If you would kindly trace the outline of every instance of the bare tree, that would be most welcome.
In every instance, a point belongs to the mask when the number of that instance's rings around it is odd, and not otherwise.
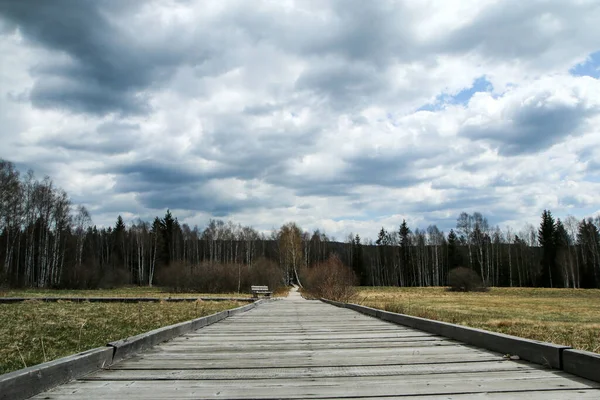
[[[291,281],[291,274],[293,274],[297,283],[302,287],[298,274],[298,269],[303,263],[302,235],[302,231],[294,222],[290,222],[281,227],[279,233],[278,238],[283,259],[286,279],[288,285]]]

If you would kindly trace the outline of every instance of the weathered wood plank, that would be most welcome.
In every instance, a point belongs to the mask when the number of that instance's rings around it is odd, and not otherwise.
[[[425,347],[367,348],[354,349],[349,356],[347,349],[324,349],[315,351],[310,349],[304,350],[270,350],[259,352],[248,352],[244,351],[234,352],[207,352],[173,351],[167,348],[159,350],[150,350],[143,353],[140,358],[156,360],[168,359],[175,360],[227,360],[231,359],[240,360],[269,360],[273,358],[289,358],[293,359],[309,357],[313,359],[320,359],[349,357],[353,359],[362,358],[401,358],[407,356],[426,356],[479,354],[496,357],[501,360],[501,355],[485,351],[474,350],[462,345],[449,345],[442,348],[437,346]]]
[[[149,351],[158,352],[194,352],[198,353],[215,352],[261,352],[267,350],[271,351],[288,350],[307,350],[305,349],[317,350],[338,349],[347,351],[353,349],[369,349],[392,348],[404,347],[411,348],[445,346],[452,346],[458,344],[451,341],[447,341],[439,340],[405,341],[379,343],[333,342],[315,344],[311,343],[299,343],[271,344],[268,342],[264,342],[257,344],[249,344],[244,346],[243,343],[233,344],[228,345],[224,344],[216,343],[209,345],[199,342],[191,342],[175,344],[172,342],[168,348],[159,346]]]
[[[481,393],[510,391],[572,389],[591,389],[588,384],[572,379],[557,379],[557,376],[540,371],[516,376],[512,371],[507,373],[499,372],[482,376],[482,374],[462,374],[456,377],[441,375],[432,380],[430,375],[416,375],[404,380],[393,377],[367,377],[308,379],[303,378],[246,380],[220,381],[184,381],[178,380],[156,381],[79,381],[59,387],[38,398],[49,399],[62,399],[72,395],[85,396],[86,400],[115,398],[156,399],[160,398],[201,399],[219,398],[236,399],[263,398],[286,398],[290,399],[330,397],[369,396],[418,395],[446,395],[456,393]]]
[[[360,332],[358,333],[347,333],[334,335],[306,333],[307,334],[298,333],[294,334],[280,335],[265,333],[266,334],[246,335],[240,338],[240,335],[229,335],[231,334],[216,335],[196,333],[189,333],[190,338],[199,337],[204,337],[221,340],[237,340],[248,341],[259,340],[263,341],[268,340],[272,341],[285,340],[312,340],[316,341],[323,340],[349,339],[356,340],[373,340],[389,338],[417,337],[428,336],[425,334],[421,334],[413,331],[401,332],[395,332],[391,331],[388,333],[378,333],[376,332],[372,334]]]
[[[253,368],[245,369],[195,369],[185,370],[175,369],[171,370],[157,369],[145,370],[141,369],[133,370],[110,370],[98,371],[82,379],[89,380],[166,380],[172,379],[181,380],[206,380],[211,379],[228,380],[235,379],[296,378],[309,377],[313,378],[332,377],[379,376],[394,376],[428,374],[443,374],[473,372],[484,373],[499,371],[525,371],[538,370],[542,367],[535,366],[520,362],[489,361],[485,362],[434,364],[400,365],[378,366],[318,367],[302,368],[304,367],[258,369]]]
[[[461,354],[459,355],[445,355],[389,357],[358,357],[320,358],[311,358],[292,360],[261,360],[253,361],[249,359],[243,360],[185,360],[161,359],[159,363],[156,359],[133,358],[112,366],[113,369],[138,369],[142,368],[151,369],[170,369],[179,368],[183,369],[198,368],[275,368],[298,367],[331,366],[358,366],[391,365],[426,364],[443,363],[456,363],[486,361],[498,361],[500,357],[477,354]]]

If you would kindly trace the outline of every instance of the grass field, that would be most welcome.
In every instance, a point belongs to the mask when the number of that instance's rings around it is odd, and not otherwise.
[[[48,303],[33,300],[20,303],[8,304],[0,304],[0,374],[72,354],[88,349],[106,345],[110,341],[118,340],[164,326],[192,319],[242,305],[243,303],[224,301],[217,302],[201,301],[186,303],[78,303],[66,302]],[[118,294],[111,292],[105,295],[123,296],[124,292],[120,289]],[[141,296],[139,291],[127,291],[133,296]],[[88,295],[100,296],[96,290]],[[41,297],[49,294],[36,291]],[[57,295],[66,295],[61,291],[55,291]],[[82,296],[80,291],[72,295]],[[154,297],[160,292],[153,292]]]
[[[549,289],[535,288],[492,288],[487,292],[460,293],[447,291],[443,288],[392,288],[388,287],[370,288],[360,287],[355,302],[367,306],[415,316],[454,323],[562,345],[567,345],[579,349],[596,352],[600,352],[600,290]]]
[[[150,287],[128,286],[123,288],[111,289],[81,290],[69,290],[63,289],[59,290],[51,289],[10,289],[0,290],[0,297],[25,297],[29,298],[42,297],[156,297],[160,298],[177,297],[229,297],[240,298],[251,297],[251,293],[238,293],[234,292],[230,293],[174,293],[159,287]],[[286,297],[290,288],[281,287],[276,290],[273,295]]]
[[[176,297],[252,297],[250,293],[220,293],[216,294],[212,293],[174,293],[159,287],[149,287],[130,286],[122,288],[110,289],[82,290],[73,290],[63,289],[59,290],[51,289],[10,289],[0,292],[0,297],[95,297],[157,297],[161,298]]]

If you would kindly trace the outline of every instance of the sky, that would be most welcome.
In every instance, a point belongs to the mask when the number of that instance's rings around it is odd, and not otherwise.
[[[535,0],[521,1],[442,0],[404,1],[180,0],[140,1],[117,0],[0,0],[0,158],[14,162],[22,172],[32,168],[40,178],[47,174],[69,194],[74,204],[85,204],[97,225],[113,225],[119,213],[128,222],[164,215],[167,207],[183,222],[203,228],[210,218],[229,220],[266,231],[293,220],[306,230],[320,229],[340,239],[351,232],[374,238],[381,227],[395,231],[404,218],[412,228],[434,224],[448,232],[460,212],[481,212],[494,225],[520,228],[527,223],[538,225],[542,211],[549,208],[555,216],[592,216],[600,212],[600,4],[598,0]]]

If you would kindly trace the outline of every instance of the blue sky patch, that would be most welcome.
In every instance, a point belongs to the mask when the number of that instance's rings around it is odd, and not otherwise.
[[[572,75],[577,76],[589,76],[595,78],[600,78],[600,50],[590,54],[587,59],[583,62],[572,67],[569,71]]]
[[[462,90],[455,95],[450,95],[443,93],[437,96],[435,102],[426,104],[418,108],[417,111],[437,111],[443,109],[445,105],[451,104],[454,105],[458,104],[466,106],[473,95],[478,92],[490,92],[493,88],[492,84],[487,80],[485,76],[481,76],[474,80],[471,87]]]

